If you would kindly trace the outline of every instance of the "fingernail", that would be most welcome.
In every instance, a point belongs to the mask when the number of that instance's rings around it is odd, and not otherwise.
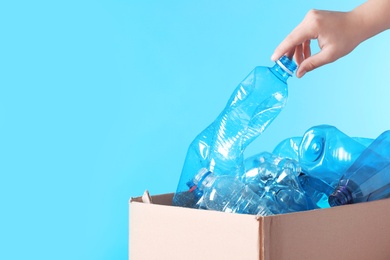
[[[273,61],[277,60],[276,59],[276,58],[275,54],[272,54],[271,59]]]

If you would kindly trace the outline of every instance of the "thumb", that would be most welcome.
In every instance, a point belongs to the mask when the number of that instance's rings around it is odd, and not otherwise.
[[[302,62],[299,67],[296,74],[298,78],[300,78],[306,74],[304,73],[311,71],[315,69],[331,62],[332,61],[332,57],[329,51],[329,50],[324,49],[314,55],[309,57]]]

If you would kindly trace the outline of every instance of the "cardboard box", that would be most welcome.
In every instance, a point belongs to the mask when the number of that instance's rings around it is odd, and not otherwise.
[[[384,260],[390,260],[390,199],[324,209],[264,217],[194,209],[170,206],[174,194],[165,194],[151,197],[154,204],[144,203],[141,197],[130,199],[129,250],[129,259],[134,260],[189,260],[193,259],[200,260],[282,260],[286,259],[309,260],[334,260],[338,259],[347,260],[363,260],[367,259]]]

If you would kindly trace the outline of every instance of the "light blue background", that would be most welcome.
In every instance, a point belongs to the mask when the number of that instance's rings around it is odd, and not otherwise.
[[[212,122],[222,109],[236,85],[257,65],[271,66],[270,56],[277,45],[302,19],[311,8],[347,11],[364,1],[317,1],[313,0],[279,1],[244,0],[240,1],[178,1],[88,0],[38,1],[1,1],[0,10],[0,259],[127,259],[128,241],[128,199],[132,196],[140,196],[146,188],[153,194],[167,193],[175,190],[188,146],[195,136]],[[349,135],[374,138],[385,130],[390,129],[389,101],[390,33],[386,32],[363,43],[352,53],[336,62],[308,74],[302,79],[293,78],[289,80],[289,100],[286,108],[268,129],[246,151],[247,155],[266,150],[270,151],[282,139],[293,136],[301,136],[309,127],[320,124],[332,124]]]

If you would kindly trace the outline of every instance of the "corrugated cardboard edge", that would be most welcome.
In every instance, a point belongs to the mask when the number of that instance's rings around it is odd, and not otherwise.
[[[279,215],[275,215],[263,217],[262,228],[262,243],[263,247],[262,260],[271,260],[276,259],[278,258],[274,258],[273,252],[274,251],[270,250],[274,245],[275,241],[274,236],[274,232],[275,226],[274,228],[275,222],[275,218],[279,218],[281,216],[285,216],[289,214],[281,214]],[[294,214],[296,213],[290,213],[291,214],[289,215]]]
[[[145,190],[144,194],[142,196],[142,202],[144,203],[153,204],[152,199],[150,195],[148,190]]]
[[[166,194],[160,194],[151,196],[149,195],[152,202],[154,204],[169,206],[170,206],[174,193],[168,193]],[[137,196],[139,197],[131,197],[129,201],[129,204],[133,202],[143,202],[143,200],[142,196]],[[150,193],[146,190],[144,194],[147,193],[149,194]]]
[[[267,247],[268,239],[265,238],[271,234],[270,229],[270,225],[268,224],[272,219],[272,217],[264,216],[256,216],[256,220],[257,220],[259,224],[258,226],[259,230],[258,243],[259,259],[262,260],[267,259],[266,253],[267,254],[268,252]]]
[[[265,245],[264,234],[265,236],[264,229],[264,217],[258,216],[256,218],[259,224],[258,228],[259,228],[258,244],[259,258],[261,260],[265,259],[264,258],[265,250]]]

